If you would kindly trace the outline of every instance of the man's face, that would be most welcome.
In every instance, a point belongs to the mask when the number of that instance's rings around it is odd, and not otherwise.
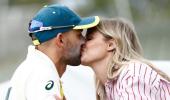
[[[81,30],[70,30],[72,31],[66,32],[64,38],[65,36],[65,43],[66,41],[65,45],[65,49],[63,50],[65,50],[63,55],[63,59],[66,63],[66,64],[70,65],[75,66],[79,65],[81,62],[80,57],[81,59],[81,50],[83,43],[84,45],[85,40],[81,33],[83,31]]]

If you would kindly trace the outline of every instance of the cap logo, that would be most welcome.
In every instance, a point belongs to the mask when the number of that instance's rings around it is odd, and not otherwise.
[[[45,87],[46,90],[51,90],[52,89],[54,85],[54,81],[50,80],[47,82],[47,85]]]
[[[38,28],[43,26],[43,23],[39,21],[33,20],[32,19],[30,26],[29,27],[29,31],[34,31],[40,29]]]

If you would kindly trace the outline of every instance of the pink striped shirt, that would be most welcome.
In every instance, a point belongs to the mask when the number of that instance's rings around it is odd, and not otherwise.
[[[115,81],[108,80],[105,84],[105,88],[107,97],[107,100],[170,100],[170,82],[167,81],[163,78],[155,71],[152,68],[145,64],[140,62],[138,62],[134,61],[136,62],[131,62],[125,67],[121,73]]]

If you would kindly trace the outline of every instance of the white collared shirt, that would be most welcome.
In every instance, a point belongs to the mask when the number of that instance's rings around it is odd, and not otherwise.
[[[9,100],[55,100],[54,95],[60,96],[60,86],[59,81],[60,79],[57,71],[54,64],[53,63],[48,56],[36,49],[35,48],[34,46],[29,46],[28,49],[28,53],[26,59],[22,63],[16,70],[10,82],[11,89],[9,97]]]

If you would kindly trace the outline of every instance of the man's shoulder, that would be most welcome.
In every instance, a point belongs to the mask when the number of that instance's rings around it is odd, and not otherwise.
[[[35,60],[37,61],[33,61],[29,62],[31,61],[26,61],[18,67],[21,67],[21,69],[25,70],[23,69],[28,69],[28,71],[30,71],[32,75],[42,75],[40,76],[51,75],[53,72],[54,74],[53,66],[49,64],[46,62],[44,62],[40,60]]]
[[[48,65],[44,62],[39,61],[37,60],[38,61],[35,60],[31,61],[26,59],[26,60],[21,63],[17,68],[14,73],[11,80],[15,80],[19,79],[21,80],[25,80],[29,77],[37,77],[41,76],[41,77],[45,76],[49,76],[54,73],[51,72],[54,70],[52,70],[50,65]]]

